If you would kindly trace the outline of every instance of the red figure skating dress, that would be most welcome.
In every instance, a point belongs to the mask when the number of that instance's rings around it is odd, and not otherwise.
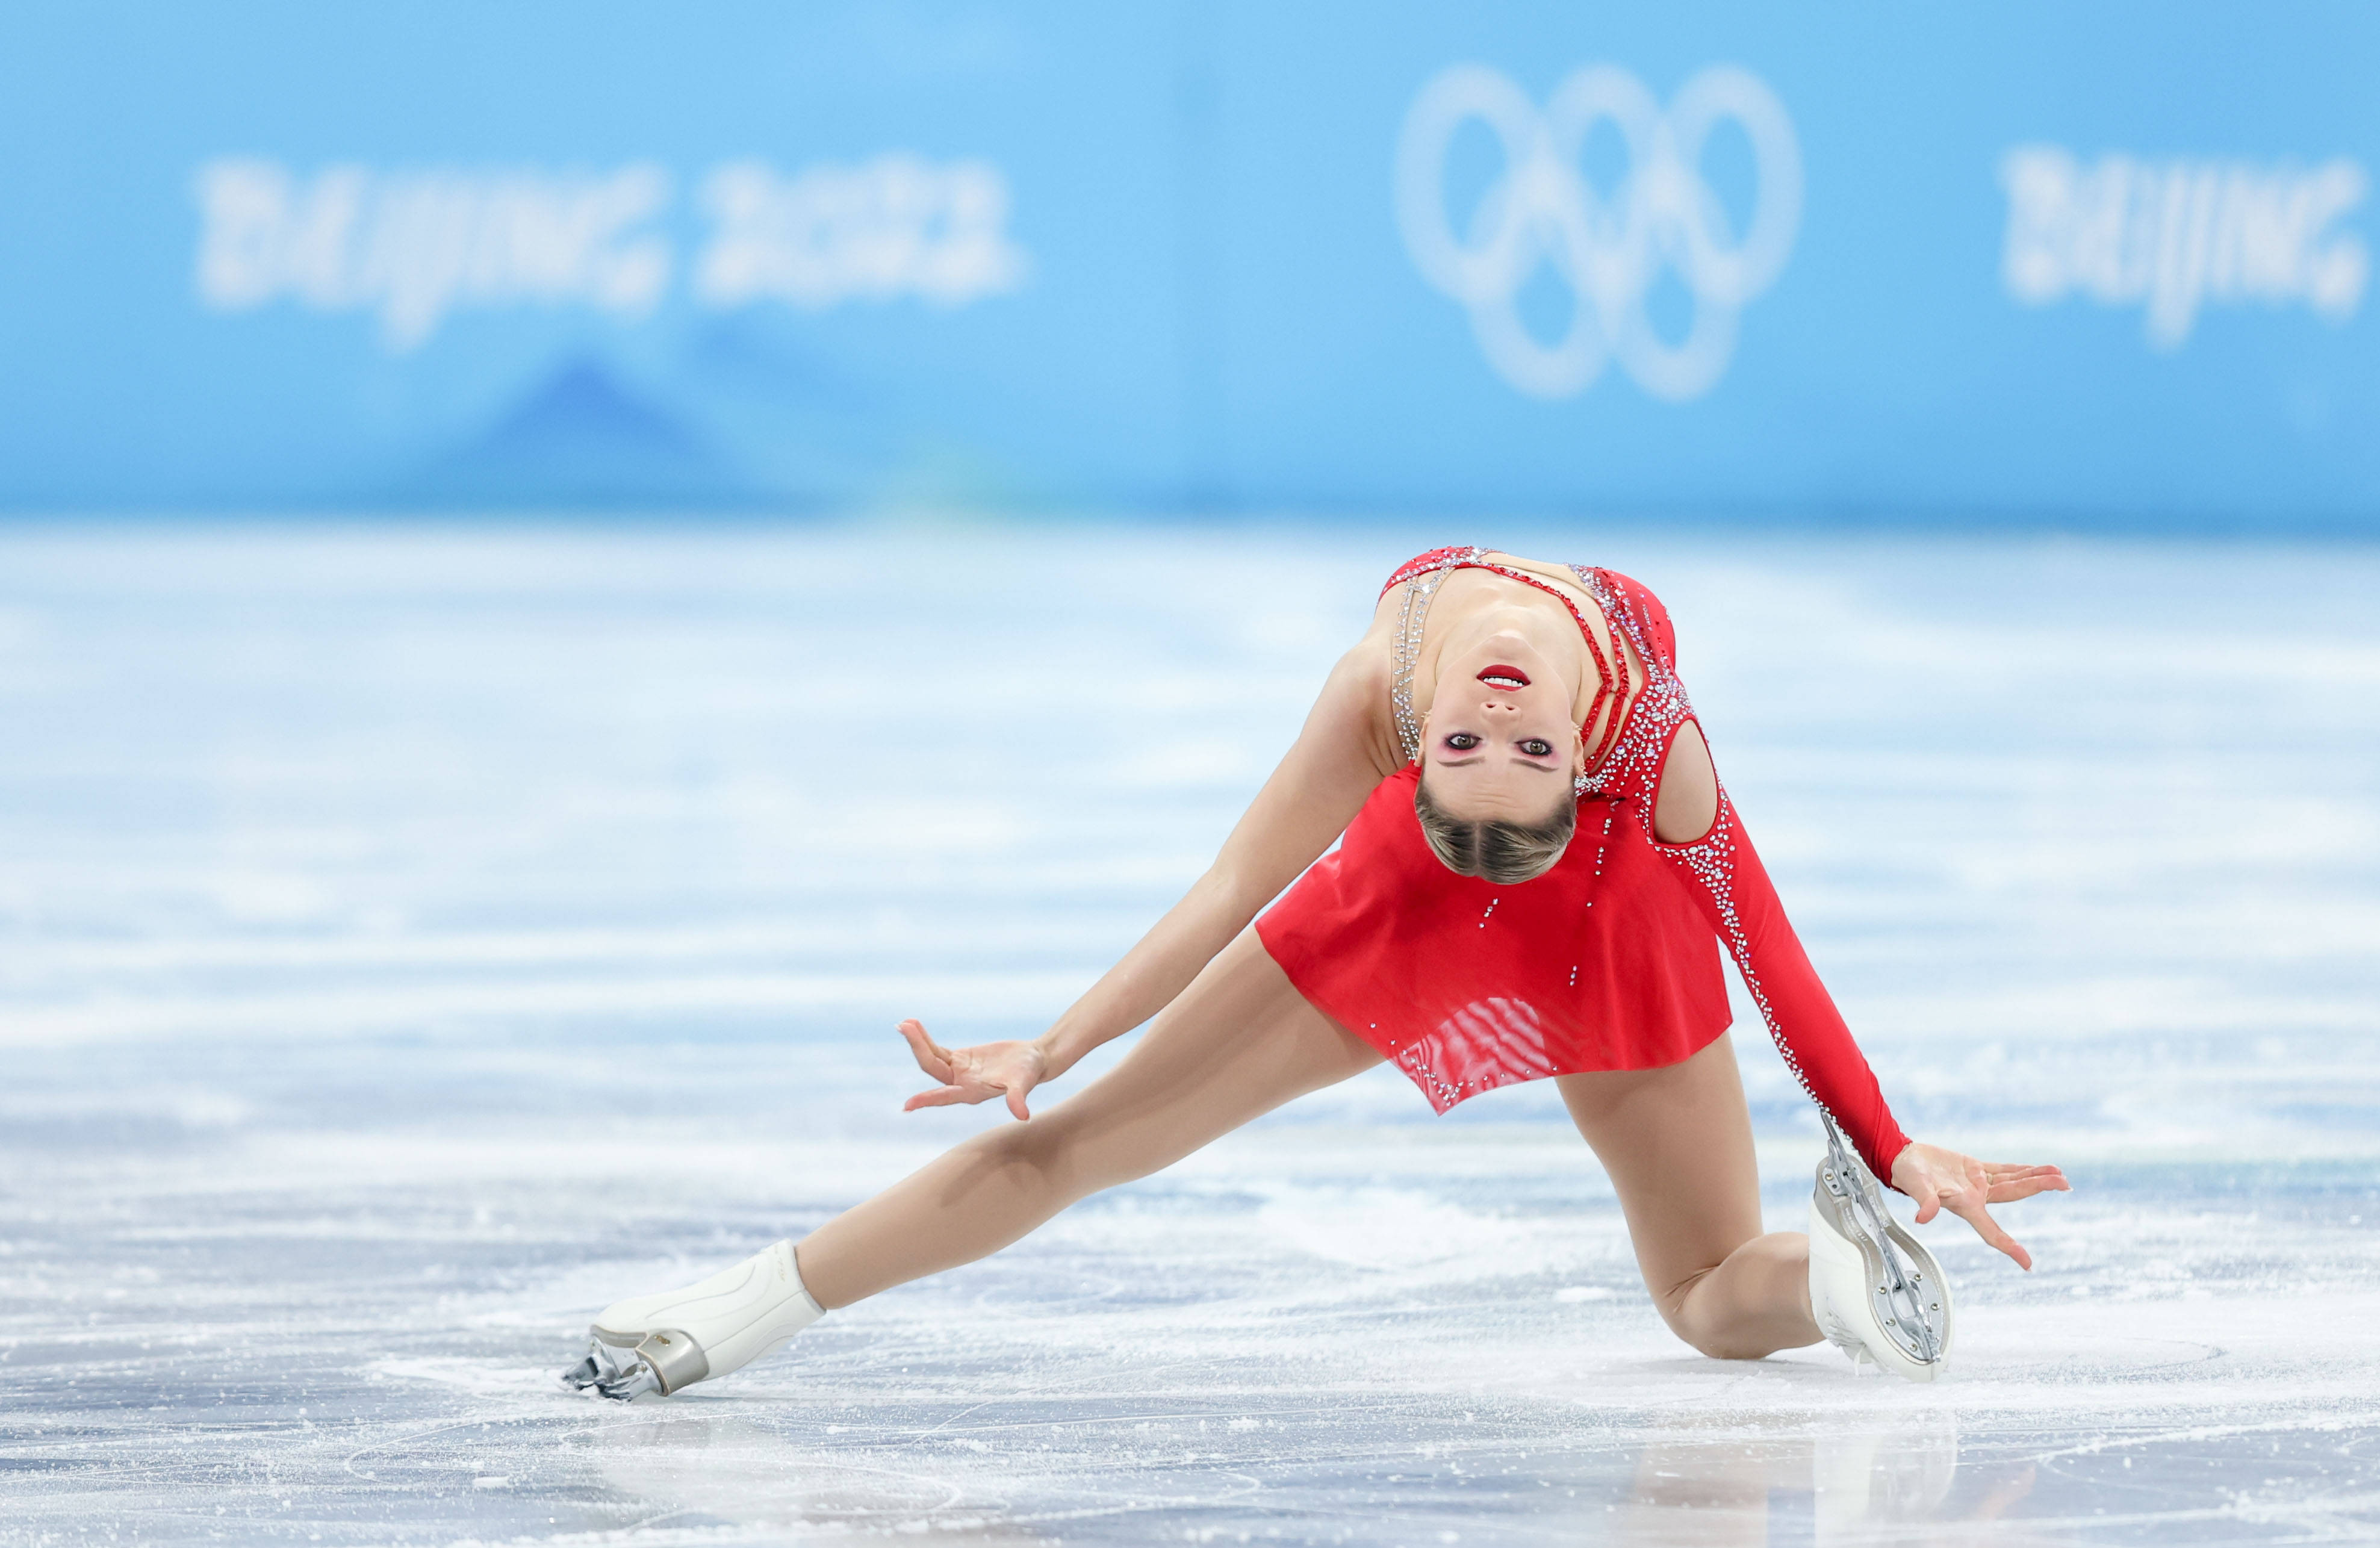
[[[1304,996],[1397,1064],[1440,1113],[1482,1091],[1553,1075],[1658,1067],[1682,1061],[1718,1037],[1730,1022],[1717,946],[1728,949],[1789,1067],[1882,1178],[1907,1140],[1801,945],[1723,787],[1710,831],[1688,844],[1660,843],[1652,826],[1660,772],[1673,738],[1694,713],[1675,670],[1674,633],[1665,608],[1647,589],[1612,570],[1571,567],[1606,620],[1617,658],[1609,662],[1565,590],[1473,548],[1438,550],[1402,566],[1382,591],[1406,586],[1405,611],[1395,639],[1394,711],[1408,760],[1420,755],[1409,683],[1430,595],[1449,570],[1476,567],[1542,589],[1569,605],[1621,714],[1609,715],[1578,787],[1577,835],[1552,871],[1522,885],[1502,885],[1449,872],[1427,845],[1413,806],[1418,761],[1379,785],[1347,829],[1339,847],[1316,863],[1257,923],[1264,945]],[[1624,637],[1644,666],[1640,683],[1617,642]]]

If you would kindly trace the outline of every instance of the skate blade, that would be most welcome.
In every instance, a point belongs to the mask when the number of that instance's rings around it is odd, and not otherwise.
[[[1886,1282],[1876,1288],[1877,1310],[1907,1355],[1927,1370],[1927,1381],[1946,1366],[1953,1327],[1946,1308],[1949,1296],[1947,1279],[1931,1253],[1888,1215],[1880,1246],[1892,1262]]]
[[[597,1382],[594,1385],[596,1392],[603,1397],[614,1401],[628,1402],[649,1394],[665,1394],[656,1374],[650,1364],[639,1359],[634,1367],[612,1379]]]
[[[590,1339],[588,1354],[577,1363],[560,1373],[559,1380],[565,1384],[580,1391],[622,1379],[633,1369],[636,1359],[632,1352],[619,1349],[598,1339]]]
[[[1829,1121],[1829,1154],[1821,1166],[1814,1208],[1825,1210],[1863,1256],[1869,1294],[1869,1314],[1900,1359],[1893,1369],[1912,1381],[1931,1382],[1945,1369],[1953,1333],[1949,1285],[1930,1251],[1905,1230],[1885,1204],[1881,1186]]]

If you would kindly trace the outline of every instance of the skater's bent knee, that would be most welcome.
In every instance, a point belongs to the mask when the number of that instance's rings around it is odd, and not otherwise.
[[[1767,1347],[1756,1347],[1743,1336],[1741,1329],[1720,1324],[1709,1318],[1698,1318],[1663,1307],[1664,1321],[1677,1336],[1698,1353],[1709,1358],[1725,1359],[1759,1358],[1772,1351]]]
[[[1678,1337],[1705,1357],[1722,1359],[1757,1359],[1788,1346],[1774,1336],[1774,1331],[1746,1318],[1710,1314],[1703,1309],[1665,1304],[1660,1308],[1665,1322]]]
[[[1785,1347],[1772,1338],[1749,1335],[1745,1329],[1712,1329],[1693,1331],[1678,1330],[1681,1337],[1699,1353],[1708,1358],[1721,1359],[1760,1359]]]
[[[1786,1347],[1757,1319],[1742,1316],[1717,1296],[1694,1294],[1718,1267],[1713,1264],[1656,1295],[1657,1306],[1666,1324],[1680,1338],[1705,1357],[1726,1359],[1757,1359]]]

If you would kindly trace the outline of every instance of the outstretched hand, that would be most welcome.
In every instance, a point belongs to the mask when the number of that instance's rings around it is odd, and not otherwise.
[[[1945,1208],[1967,1221],[1986,1244],[2005,1253],[2028,1272],[2033,1266],[2029,1253],[2002,1229],[1988,1213],[1986,1205],[2015,1201],[2044,1191],[2067,1191],[2071,1188],[2058,1166],[1987,1164],[1942,1147],[1912,1141],[1894,1159],[1891,1165],[1891,1184],[1917,1203],[1916,1223],[1928,1224]]]
[[[1020,1120],[1030,1117],[1026,1096],[1047,1074],[1046,1057],[1036,1043],[1011,1040],[950,1051],[932,1042],[919,1021],[910,1018],[897,1027],[925,1074],[942,1083],[940,1088],[918,1092],[904,1103],[904,1112],[934,1105],[979,1103],[1004,1094],[1009,1110]]]

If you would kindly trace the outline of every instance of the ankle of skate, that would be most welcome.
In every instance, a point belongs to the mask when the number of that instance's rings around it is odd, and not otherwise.
[[[589,1354],[561,1377],[567,1384],[623,1401],[653,1393],[670,1396],[694,1383],[725,1375],[784,1343],[824,1313],[801,1282],[792,1241],[783,1240],[726,1271],[687,1287],[617,1302],[599,1315],[589,1331]]]

